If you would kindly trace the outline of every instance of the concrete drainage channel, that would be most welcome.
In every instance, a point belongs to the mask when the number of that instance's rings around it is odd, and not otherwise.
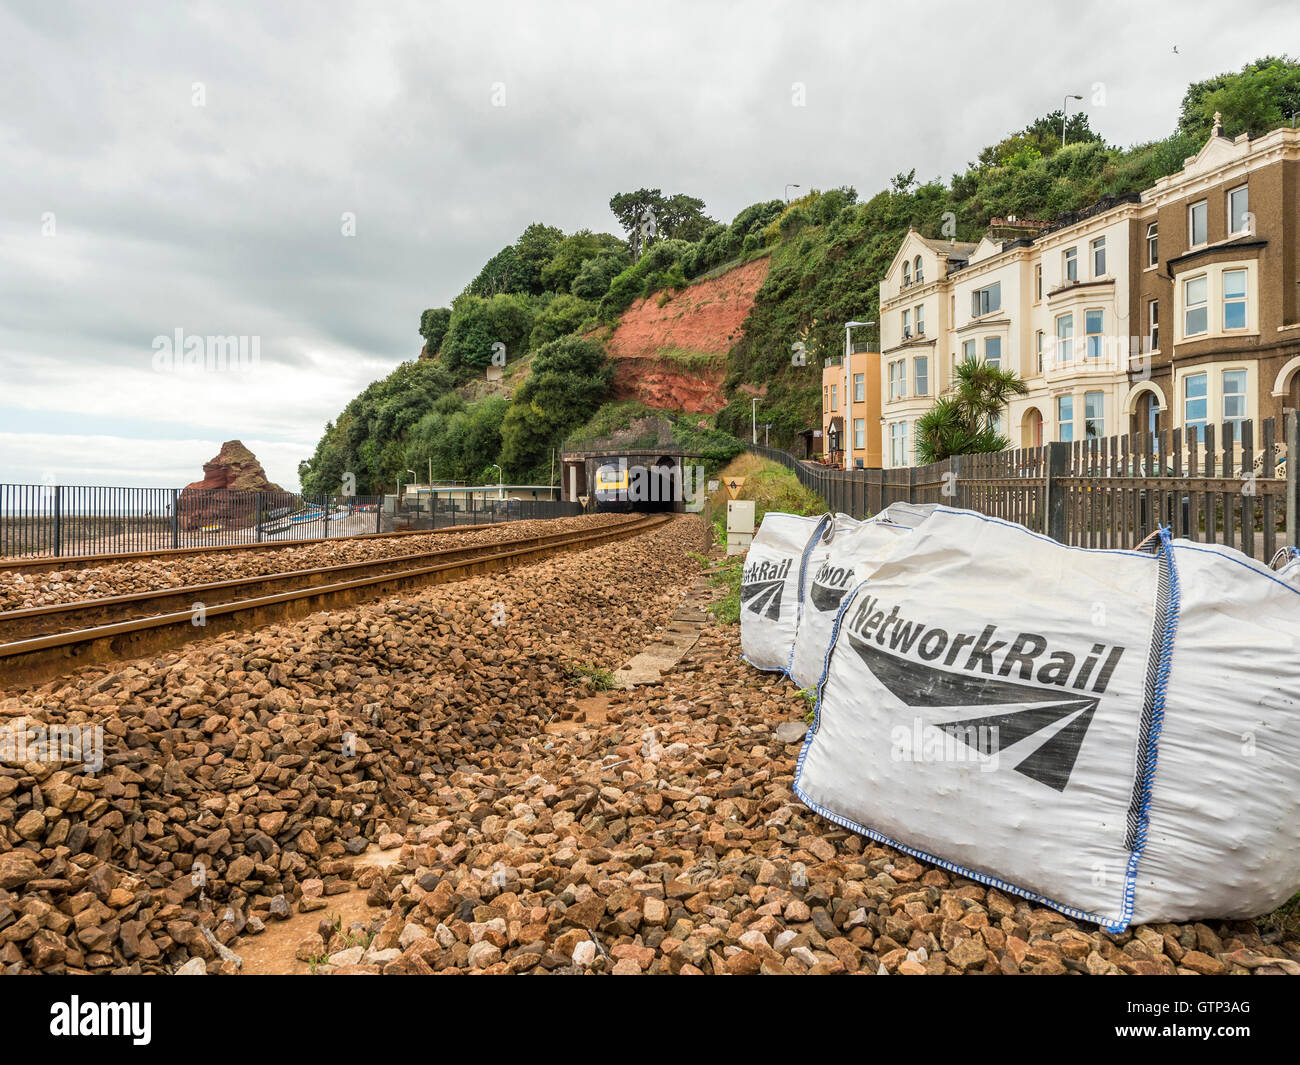
[[[614,672],[615,684],[628,689],[641,685],[659,683],[664,672],[674,667],[697,642],[702,631],[709,621],[707,606],[715,597],[707,581],[701,577],[689,590],[672,616],[670,623],[661,630],[658,639]]]

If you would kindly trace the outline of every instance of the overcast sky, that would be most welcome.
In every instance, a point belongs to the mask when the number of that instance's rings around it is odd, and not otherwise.
[[[297,487],[297,461],[309,457],[323,428],[364,385],[418,354],[420,310],[449,303],[486,260],[532,222],[615,231],[610,195],[643,186],[697,195],[724,222],[750,202],[781,196],[788,181],[807,188],[854,184],[865,199],[902,169],[947,180],[987,145],[1079,92],[1094,128],[1120,145],[1168,135],[1186,84],[1300,42],[1300,9],[1293,3],[1055,4],[739,2],[434,2],[76,3],[0,0],[0,482],[180,486],[196,478],[224,439],[241,438],[282,486]],[[257,337],[259,363],[232,373],[160,368],[154,338],[181,335]]]

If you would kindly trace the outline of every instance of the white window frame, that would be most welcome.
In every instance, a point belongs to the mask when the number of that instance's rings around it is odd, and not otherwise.
[[[1148,342],[1151,352],[1159,351],[1159,299],[1148,300]]]
[[[983,360],[986,365],[1001,367],[1002,363],[1002,337],[999,335],[992,335],[984,337],[984,351]],[[996,345],[998,354],[995,360],[989,360],[989,347],[991,343]]]
[[[1249,302],[1249,271],[1244,268],[1233,268],[1220,271],[1220,302],[1222,306],[1222,329],[1224,333],[1232,333],[1247,332],[1250,327]],[[1240,274],[1243,279],[1242,292],[1240,296],[1229,297],[1227,290],[1227,277],[1234,274]],[[1229,304],[1241,306],[1243,322],[1240,326],[1229,326],[1227,320]]]
[[[1241,442],[1241,423],[1249,418],[1249,400],[1250,376],[1246,367],[1228,367],[1220,371],[1220,392],[1222,403],[1223,422],[1233,424],[1234,441]],[[1241,374],[1242,387],[1240,391],[1228,392],[1227,387],[1228,374]],[[1241,414],[1229,414],[1229,397],[1234,398],[1240,397]]]
[[[1093,280],[1106,276],[1106,240],[1103,236],[1093,240],[1090,244],[1090,254]]]
[[[1187,212],[1188,236],[1189,248],[1197,248],[1208,244],[1208,200],[1203,199],[1188,205]],[[1204,232],[1200,241],[1196,240],[1196,215],[1199,210],[1201,213]]]
[[[978,357],[977,344],[974,339],[967,339],[962,342],[962,362],[967,361],[969,359]]]
[[[915,257],[913,269],[914,284],[920,284],[924,283],[923,259],[919,254]]]
[[[1000,281],[997,281],[972,291],[972,318],[980,318],[989,314],[995,313],[1001,310],[1001,288]],[[996,292],[996,305],[992,297]]]
[[[1226,195],[1227,215],[1227,227],[1229,236],[1236,236],[1250,233],[1249,188],[1248,184],[1244,184],[1228,191]],[[1235,228],[1233,224],[1234,212],[1234,199],[1239,195],[1244,196],[1246,201],[1242,212],[1242,224],[1240,228]]]
[[[1210,424],[1210,413],[1209,376],[1208,371],[1201,371],[1196,373],[1190,373],[1183,376],[1180,391],[1180,398],[1183,416],[1182,421],[1184,428],[1204,427]],[[1204,404],[1204,417],[1199,419],[1193,419],[1187,409],[1190,401],[1196,401]],[[1196,397],[1190,397],[1188,387],[1191,381],[1199,379],[1206,383],[1203,395]],[[1205,439],[1204,428],[1196,435],[1199,442],[1204,443]]]
[[[1148,267],[1157,267],[1159,262],[1158,241],[1158,221],[1153,221],[1148,224],[1146,231],[1146,255]]]
[[[1087,359],[1099,360],[1103,354],[1105,327],[1104,309],[1098,308],[1085,308],[1084,313],[1085,338],[1084,355]],[[1096,333],[1090,331],[1089,320],[1090,314],[1099,316],[1099,327]]]
[[[1084,417],[1084,439],[1101,439],[1105,434],[1105,391],[1094,390],[1085,392],[1083,397],[1084,401],[1083,413]],[[1089,400],[1094,397],[1100,404],[1100,414],[1095,417],[1090,417],[1088,410]],[[1090,435],[1089,430],[1090,423],[1094,430]]]
[[[1062,284],[1076,283],[1078,279],[1078,248],[1075,246],[1062,251]]]
[[[904,421],[898,421],[889,424],[890,456],[891,467],[899,467],[907,465],[907,431],[908,423]]]
[[[888,368],[889,398],[891,402],[907,398],[906,379],[906,359],[897,359],[889,361]]]
[[[837,384],[830,384],[830,410],[833,412],[837,410]]]
[[[866,439],[865,418],[855,418],[853,421],[853,428],[854,440],[853,444],[854,450],[863,450],[866,446]]]
[[[1057,440],[1061,442],[1074,442],[1074,397],[1072,393],[1062,394],[1055,397],[1055,414],[1057,425]],[[1066,401],[1069,405],[1069,418],[1063,417],[1062,403]]]
[[[1185,339],[1207,336],[1210,331],[1210,324],[1208,315],[1210,288],[1208,273],[1204,273],[1181,279],[1183,300],[1182,329],[1182,334]],[[1188,316],[1194,310],[1200,310],[1204,315],[1204,324],[1202,328],[1194,333],[1188,329]],[[1199,281],[1204,287],[1204,297],[1198,302],[1194,304],[1189,300],[1189,285]]]
[[[902,278],[901,287],[904,288],[910,287],[911,283],[911,268],[910,261],[905,260],[902,266]]]
[[[1044,362],[1044,331],[1040,329],[1035,331],[1035,349],[1037,373],[1042,375]]]
[[[911,309],[903,309],[901,313],[901,335],[904,340],[910,339],[912,335],[911,320]]]
[[[1056,316],[1054,324],[1055,328],[1055,346],[1057,366],[1068,366],[1073,364],[1074,325],[1074,316],[1072,311]],[[1062,323],[1069,321],[1069,331],[1063,335],[1061,329]]]
[[[1035,265],[1035,302],[1041,302],[1043,293],[1043,264],[1040,262]]]
[[[858,373],[853,375],[854,402],[860,403],[865,401],[865,373]]]
[[[924,355],[913,358],[913,392],[915,396],[926,396],[930,394],[929,383],[929,357]],[[918,366],[924,367],[924,373],[918,373]],[[920,386],[923,381],[925,385],[924,391]]]
[[[915,324],[915,332],[917,336],[925,336],[924,308],[924,304],[915,305],[913,317]]]

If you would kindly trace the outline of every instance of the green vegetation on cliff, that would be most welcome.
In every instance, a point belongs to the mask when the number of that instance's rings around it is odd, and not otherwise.
[[[725,225],[706,216],[703,201],[680,193],[665,197],[657,188],[618,194],[609,203],[627,238],[581,230],[569,235],[537,222],[492,258],[448,308],[427,309],[419,319],[425,357],[370,385],[328,426],[313,456],[298,469],[305,492],[335,492],[346,472],[354,473],[359,493],[388,492],[408,468],[440,478],[477,479],[496,461],[510,480],[544,480],[563,437],[601,415],[610,379],[600,337],[632,303],[760,255],[771,255],[771,267],[738,340],[728,352],[724,394],[729,404],[703,429],[686,416],[673,421],[683,433],[703,433],[718,456],[749,435],[751,395],[761,391],[760,419],[772,425],[771,442],[789,446],[797,432],[820,421],[820,358],[842,351],[844,321],[878,319],[879,283],[910,226],[926,236],[976,241],[995,215],[1051,220],[1109,197],[1135,193],[1175,170],[1204,143],[1217,110],[1226,135],[1266,133],[1300,109],[1300,63],[1272,56],[1187,87],[1175,130],[1164,140],[1123,148],[1107,145],[1081,112],[1069,117],[1066,146],[1060,146],[1061,112],[1044,115],[989,147],[952,180],[919,182],[913,169],[863,203],[851,187],[812,192],[788,204],[775,200],[750,205]],[[511,397],[475,395],[501,344],[512,367],[526,358],[528,372]],[[805,366],[792,365],[792,344],[802,340],[809,357]],[[644,224],[647,208],[655,215],[653,231]]]

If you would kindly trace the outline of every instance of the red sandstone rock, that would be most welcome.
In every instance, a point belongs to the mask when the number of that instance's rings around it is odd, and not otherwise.
[[[270,481],[256,456],[238,440],[224,442],[216,456],[204,464],[202,480],[191,483],[182,490],[177,509],[184,528],[196,528],[218,519],[241,526],[255,520],[255,497],[244,493],[284,493],[284,489]]]
[[[721,388],[726,375],[726,353],[739,338],[757,292],[768,274],[770,260],[765,256],[713,278],[687,286],[660,305],[663,292],[636,302],[621,318],[606,348],[615,365],[614,395],[616,399],[638,399],[652,408],[682,410],[695,413],[715,413],[727,404]]]

